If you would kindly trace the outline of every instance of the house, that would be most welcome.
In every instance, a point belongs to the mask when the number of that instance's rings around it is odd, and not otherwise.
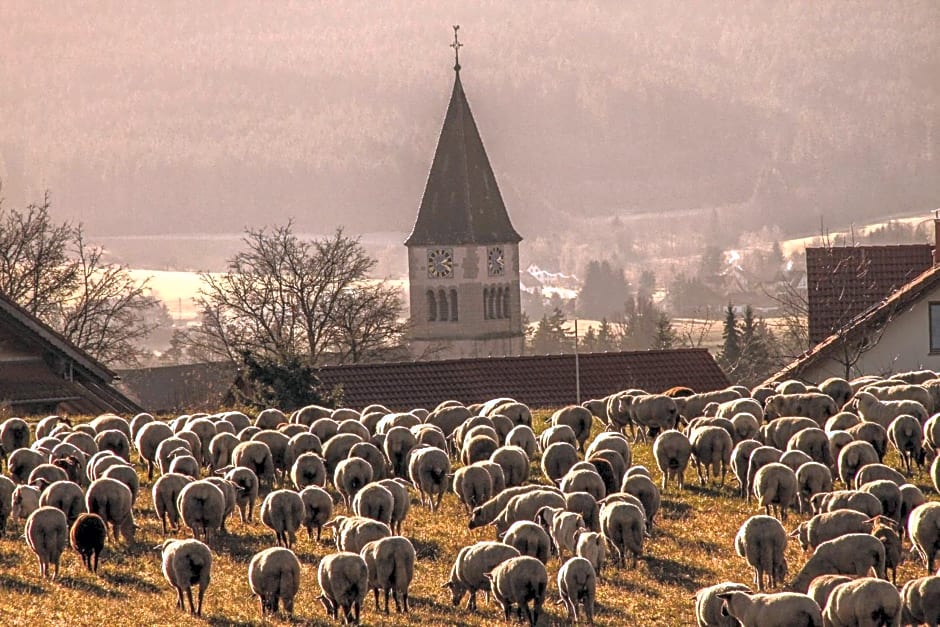
[[[141,411],[141,407],[113,386],[119,376],[27,311],[5,295],[0,292],[0,405],[11,415],[74,414],[95,415],[108,412],[135,414]]]

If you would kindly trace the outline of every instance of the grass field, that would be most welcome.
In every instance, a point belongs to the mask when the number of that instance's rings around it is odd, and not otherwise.
[[[21,537],[22,523],[0,540],[0,625],[262,625],[257,600],[251,596],[246,577],[248,561],[255,552],[273,545],[274,537],[259,521],[243,526],[235,515],[228,524],[230,534],[212,543],[214,558],[211,585],[207,591],[202,620],[175,609],[175,594],[162,577],[159,554],[151,549],[162,540],[160,525],[154,515],[146,473],[141,473],[142,485],[134,513],[139,529],[134,546],[107,546],[97,577],[84,570],[78,555],[68,550],[63,557],[60,578],[56,583],[40,580],[37,561]],[[662,509],[645,553],[636,570],[607,569],[598,588],[597,625],[694,625],[692,594],[700,587],[728,579],[750,584],[753,575],[745,562],[734,554],[732,540],[740,525],[757,510],[734,496],[736,487],[731,480],[723,487],[700,487],[691,469],[686,476],[691,486],[680,494],[673,485],[663,496]],[[482,603],[476,616],[451,606],[449,591],[440,588],[460,547],[479,540],[494,539],[493,528],[467,530],[466,515],[453,494],[446,495],[441,510],[431,515],[414,500],[402,532],[414,542],[419,557],[411,590],[412,614],[387,616],[376,612],[369,596],[364,607],[362,624],[377,625],[481,625],[502,624],[502,613],[494,603]],[[316,567],[320,557],[335,550],[326,532],[322,544],[301,535],[295,549],[302,563],[302,584],[292,621],[283,616],[266,624],[331,624],[317,599]],[[556,558],[549,562],[550,596],[541,625],[564,623],[564,607],[553,603],[558,593],[553,579],[560,565]],[[660,481],[648,444],[635,445],[634,461],[651,469],[654,480]],[[898,583],[926,574],[920,563],[908,561],[899,570]],[[787,550],[791,576],[806,560],[795,541]],[[925,471],[920,470],[914,480],[931,500],[938,498]],[[538,412],[535,421],[536,432],[544,428],[547,412]],[[792,528],[802,519],[792,512],[786,528]],[[340,503],[335,512],[345,513]]]

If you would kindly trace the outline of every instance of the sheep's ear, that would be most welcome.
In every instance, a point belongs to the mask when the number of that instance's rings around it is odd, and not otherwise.
[[[800,528],[798,527],[794,529],[788,534],[788,537],[797,537],[799,536]]]
[[[445,588],[452,589],[454,582],[450,581],[445,581],[447,582],[443,582],[440,586],[441,588]]]
[[[721,592],[716,594],[716,597],[724,601],[728,600],[734,592]]]
[[[491,570],[490,572],[488,572],[484,573],[484,576],[487,580],[492,581],[493,579],[493,575]]]

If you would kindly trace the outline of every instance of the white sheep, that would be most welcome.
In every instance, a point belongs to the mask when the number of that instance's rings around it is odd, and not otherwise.
[[[551,445],[557,442],[563,442],[569,444],[573,447],[577,447],[577,439],[573,429],[567,425],[556,425],[548,427],[538,435],[538,449],[543,452]]]
[[[330,617],[337,620],[340,608],[343,610],[343,623],[359,623],[361,607],[369,586],[369,576],[367,563],[361,555],[345,552],[341,552],[325,556],[321,561],[318,568],[318,580],[321,590],[320,600]]]
[[[790,584],[790,589],[802,592],[806,591],[812,579],[823,574],[838,574],[867,576],[873,568],[877,577],[885,578],[885,546],[876,538],[868,534],[850,533],[834,539],[821,543]]]
[[[900,616],[902,603],[898,589],[889,582],[874,578],[866,577],[838,585],[833,589],[824,612],[824,621],[833,627],[854,627],[858,625],[895,625]]]
[[[641,507],[621,501],[607,502],[600,509],[600,522],[603,533],[609,539],[619,552],[619,563],[623,565],[628,554],[632,557],[632,567],[636,568],[638,558],[643,555],[643,543],[648,534],[646,530],[646,516]]]
[[[647,432],[654,437],[663,430],[674,429],[678,426],[679,412],[675,399],[662,394],[645,394],[643,395],[623,395],[619,397],[619,411],[626,411],[632,423],[639,427],[634,440],[638,437],[645,442],[647,438]]]
[[[450,461],[445,451],[432,447],[413,450],[408,463],[409,476],[414,486],[418,489],[422,504],[426,504],[432,512],[437,510],[439,506],[444,493],[447,489],[447,477],[450,472]],[[526,466],[528,461],[526,456]]]
[[[832,458],[830,449],[828,436],[825,431],[817,427],[803,429],[792,435],[786,444],[786,450],[796,450],[801,451],[809,456],[814,461],[828,466],[832,466]]]
[[[845,485],[851,485],[857,472],[866,465],[880,462],[880,458],[874,447],[870,443],[862,441],[854,441],[844,446],[838,456],[838,466],[839,476]]]
[[[345,507],[350,508],[354,497],[359,490],[372,481],[372,467],[367,461],[357,457],[340,460],[336,465],[332,481],[342,497]]]
[[[788,510],[795,500],[798,492],[798,482],[795,472],[789,467],[781,463],[773,462],[761,467],[756,473],[754,479],[754,494],[758,501],[760,506],[765,508],[765,514],[770,515],[774,512],[781,520],[786,521]]]
[[[454,473],[452,485],[453,491],[469,513],[493,496],[493,484],[491,475],[483,466],[473,464],[459,469]]]
[[[511,445],[506,445],[496,449],[490,456],[489,461],[496,463],[502,468],[503,471],[505,486],[510,487],[524,484],[529,479],[529,458],[524,449]]]
[[[909,477],[913,475],[913,464],[922,465],[924,460],[923,441],[923,431],[921,423],[917,418],[909,415],[901,415],[894,419],[887,428],[888,439],[901,456],[906,472]]]
[[[787,539],[787,533],[779,521],[771,516],[757,515],[750,518],[741,526],[735,538],[734,543],[736,553],[745,559],[754,570],[754,582],[762,593],[765,588],[765,575],[772,588],[782,583],[787,573],[785,554]]]
[[[732,472],[739,484],[739,489],[738,493],[739,497],[749,499],[750,497],[748,478],[750,458],[754,450],[762,447],[761,443],[756,440],[751,439],[747,439],[739,442],[733,450],[730,463]],[[779,460],[779,450],[777,455],[775,461]],[[773,447],[767,447],[775,450]]]
[[[148,480],[152,480],[153,476],[153,470],[157,459],[156,455],[159,444],[164,440],[170,438],[173,434],[171,429],[166,423],[155,421],[144,424],[137,433],[135,440],[135,446],[142,461],[146,462],[148,474]]]
[[[504,533],[514,523],[521,520],[531,521],[542,507],[565,507],[565,498],[559,493],[553,490],[541,489],[520,494],[510,498],[506,506],[496,517],[492,522],[498,534]]]
[[[695,593],[695,614],[697,627],[737,627],[740,623],[733,617],[722,615],[721,611],[724,601],[717,596],[721,593],[735,591],[740,591],[748,593],[752,592],[748,587],[742,584],[733,582],[724,582],[700,589]]]
[[[576,405],[570,405],[555,411],[550,417],[549,422],[552,426],[563,425],[567,425],[571,427],[574,432],[578,445],[579,450],[583,453],[585,448],[585,444],[590,436],[591,429],[593,422],[593,415],[591,411],[584,407]]]
[[[323,526],[332,530],[336,546],[339,551],[346,551],[358,554],[368,542],[391,536],[391,531],[388,525],[372,519],[355,516],[337,516]]]
[[[901,591],[902,602],[901,625],[918,625],[925,624],[935,626],[940,622],[940,576],[929,576],[911,580],[905,583]]]
[[[704,408],[711,403],[719,404],[725,402],[741,398],[740,392],[730,389],[693,394],[689,396],[672,399],[675,401],[679,414],[688,420],[704,415]]]
[[[915,550],[923,561],[929,574],[934,574],[936,570],[935,565],[937,556],[940,552],[940,502],[929,502],[916,507],[909,515],[907,530]]]
[[[603,534],[592,531],[583,531],[577,537],[577,542],[575,550],[575,555],[585,558],[592,564],[598,577],[602,574],[603,569],[606,564],[608,556],[609,543],[607,539]]]
[[[391,518],[390,527],[397,535],[401,535],[402,525],[410,509],[411,500],[409,490],[410,484],[403,479],[399,478],[382,480],[377,483],[390,491],[394,498],[394,504]]]
[[[521,555],[518,549],[501,542],[487,541],[482,541],[471,545],[461,548],[450,571],[449,579],[441,584],[441,588],[446,588],[451,591],[453,607],[459,605],[464,595],[469,594],[468,602],[466,607],[468,611],[476,611],[476,593],[481,590],[488,592],[490,588],[490,581],[484,576],[499,564],[507,560]]]
[[[491,524],[496,518],[506,507],[511,499],[519,495],[531,492],[549,490],[561,494],[560,490],[554,489],[547,486],[533,484],[533,485],[518,486],[495,492],[494,496],[481,505],[473,509],[470,520],[467,528],[472,529]]]
[[[157,547],[162,553],[162,570],[166,579],[177,592],[177,606],[180,610],[185,609],[184,598],[184,591],[187,596],[191,615],[201,616],[205,591],[211,580],[212,556],[208,546],[197,539],[175,540],[169,539]],[[194,584],[198,585],[198,604],[194,606],[192,588]]]
[[[800,514],[811,511],[811,498],[817,494],[831,491],[833,487],[833,481],[831,471],[829,467],[818,462],[812,461],[801,465],[796,469],[797,490]]]
[[[389,595],[393,596],[397,612],[408,613],[410,608],[408,600],[409,588],[414,575],[416,558],[416,552],[411,542],[406,538],[399,536],[392,536],[365,544],[360,554],[368,568],[368,586],[374,591],[375,609],[379,611],[379,590],[384,591],[384,612],[389,614]]]
[[[568,612],[568,619],[573,625],[579,621],[578,605],[583,606],[583,615],[587,623],[593,625],[594,607],[597,575],[591,562],[581,557],[572,557],[562,565],[557,576],[557,584],[560,596]]]
[[[292,617],[294,598],[299,590],[301,577],[301,565],[295,554],[289,549],[281,547],[272,547],[261,551],[253,556],[248,567],[248,580],[251,591],[259,600],[261,615],[277,614],[281,601],[286,612]],[[321,570],[324,562],[328,562],[332,556],[325,556],[321,561]]]
[[[899,486],[892,481],[883,479],[868,482],[859,486],[858,490],[875,496],[880,502],[882,511],[882,515],[898,521],[901,505],[901,496]]]
[[[930,416],[922,404],[916,401],[906,400],[897,401],[893,400],[880,400],[868,391],[858,391],[852,401],[858,411],[860,417],[864,421],[877,423],[886,429],[895,418],[901,415],[910,415],[918,419],[922,425]]]
[[[67,480],[51,483],[42,493],[39,500],[39,506],[50,506],[58,508],[65,513],[69,526],[77,519],[79,515],[86,512],[83,489],[76,483]]]
[[[620,491],[623,493],[630,494],[638,498],[642,504],[646,517],[647,528],[651,530],[654,525],[655,518],[660,508],[661,502],[661,496],[659,490],[649,477],[641,474],[628,475],[624,479]]]
[[[260,512],[262,523],[276,533],[276,543],[280,546],[291,549],[296,541],[296,531],[303,525],[305,518],[305,506],[299,494],[290,490],[283,489],[270,492],[262,503]]]
[[[831,377],[820,383],[819,386],[821,392],[830,396],[837,407],[842,407],[847,403],[854,393],[851,385],[847,380],[837,377]]]
[[[789,592],[770,594],[751,594],[741,591],[729,591],[716,594],[724,602],[721,609],[721,615],[735,617],[743,627],[794,627],[798,626],[823,627],[822,613],[817,603],[805,594]]]
[[[666,430],[659,434],[653,444],[653,453],[659,468],[662,473],[662,490],[666,490],[667,484],[670,479],[674,478],[679,489],[684,489],[685,485],[684,477],[691,455],[691,444],[688,438],[682,433],[676,430]]]
[[[193,538],[198,539],[201,535],[208,543],[211,533],[221,529],[225,507],[225,497],[220,488],[207,481],[194,481],[184,486],[177,497],[177,507],[183,521],[192,530]]]
[[[540,525],[530,521],[521,520],[512,524],[505,533],[501,535],[501,540],[508,545],[518,549],[521,555],[531,556],[546,564],[552,552],[552,541],[549,535]]]
[[[308,486],[298,493],[304,505],[304,513],[303,524],[308,532],[308,536],[312,539],[314,526],[317,531],[317,541],[320,542],[322,528],[332,515],[333,507],[332,496],[325,490],[317,486]]]
[[[586,530],[586,525],[582,515],[575,512],[565,511],[559,508],[546,507],[539,510],[536,515],[536,519],[550,535],[555,554],[561,559],[564,555],[564,551],[574,554],[576,549],[577,537],[580,533]]]
[[[93,480],[85,494],[87,512],[99,515],[104,522],[111,525],[111,537],[116,540],[119,533],[127,543],[133,542],[136,528],[132,513],[133,498],[130,489],[123,483],[115,479],[107,478]]]
[[[524,425],[517,425],[506,435],[505,444],[519,447],[524,451],[529,459],[533,459],[537,448],[537,443],[535,435],[531,427]]]
[[[841,509],[836,511],[817,514],[808,520],[800,523],[788,536],[798,538],[803,550],[814,549],[822,543],[850,533],[865,533],[869,530],[866,525],[869,518],[866,514],[853,510]]]
[[[880,499],[872,494],[856,490],[835,490],[831,492],[817,494],[810,498],[814,513],[831,512],[841,509],[847,509],[859,511],[871,517],[884,514]]]
[[[596,468],[584,462],[579,462],[568,471],[561,480],[559,486],[563,493],[567,494],[575,492],[586,492],[592,495],[596,500],[600,500],[606,496],[607,490],[605,483]]]
[[[693,457],[701,485],[705,485],[710,477],[720,474],[720,485],[723,485],[734,445],[731,437],[724,428],[713,426],[704,426],[692,430],[690,437]]]
[[[31,513],[27,519],[25,527],[25,536],[27,544],[38,558],[41,578],[49,577],[49,566],[53,565],[54,571],[51,578],[56,579],[59,573],[59,563],[61,555],[68,543],[69,529],[65,514],[57,508],[46,506],[37,509]]]
[[[512,557],[501,563],[484,575],[491,581],[491,586],[494,597],[503,607],[505,619],[509,620],[511,608],[516,605],[532,627],[537,624],[546,593],[548,582],[548,575],[544,564],[537,559],[528,556]],[[528,607],[532,601],[532,608]]]
[[[275,470],[273,458],[269,447],[264,442],[254,441],[242,441],[232,452],[232,466],[240,466],[248,468],[255,474],[261,485],[269,488],[274,484]]]
[[[374,519],[390,525],[394,510],[395,500],[394,495],[385,487],[375,482],[368,484],[359,491],[353,499],[352,510],[357,516]]]
[[[831,397],[826,394],[815,392],[807,392],[794,394],[777,394],[766,399],[764,406],[764,418],[771,421],[780,417],[791,417],[800,416],[813,419],[820,427],[825,425],[826,420],[837,413],[839,409]]]
[[[386,456],[390,463],[394,476],[403,478],[407,478],[407,467],[410,451],[417,445],[417,441],[415,437],[408,428],[401,427],[393,427],[386,432],[383,446]]]

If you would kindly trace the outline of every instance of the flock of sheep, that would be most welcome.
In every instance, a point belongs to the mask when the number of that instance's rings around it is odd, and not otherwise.
[[[409,612],[409,588],[418,562],[415,547],[401,532],[416,492],[421,505],[436,513],[446,492],[452,491],[465,508],[470,529],[492,525],[497,537],[461,548],[443,585],[454,603],[475,611],[477,592],[494,596],[508,621],[513,612],[535,626],[550,590],[547,562],[556,557],[561,565],[554,586],[571,622],[593,623],[597,582],[607,564],[635,567],[653,533],[663,490],[684,489],[687,466],[694,464],[700,483],[725,482],[729,470],[739,482],[740,495],[766,510],[742,524],[733,548],[754,570],[756,593],[741,583],[719,582],[696,593],[696,620],[700,626],[892,625],[937,624],[940,619],[940,575],[894,585],[906,538],[932,575],[940,549],[940,506],[907,481],[914,469],[933,459],[930,476],[940,490],[940,415],[940,378],[925,370],[882,378],[830,379],[813,388],[795,381],[750,390],[738,387],[700,394],[681,387],[657,395],[631,389],[554,412],[540,435],[533,432],[530,408],[506,397],[469,407],[450,400],[433,409],[398,413],[376,405],[360,411],[309,406],[290,415],[268,408],[252,419],[240,412],[184,415],[166,423],[144,413],[130,419],[105,414],[83,425],[52,415],[31,426],[17,417],[0,423],[0,443],[7,473],[0,477],[0,533],[11,517],[24,523],[26,542],[36,555],[42,577],[57,577],[62,553],[69,544],[93,573],[106,542],[135,542],[134,505],[142,485],[131,452],[145,468],[164,537],[186,525],[192,539],[166,539],[161,545],[163,575],[177,593],[177,606],[199,616],[212,573],[213,547],[235,510],[244,524],[259,516],[276,544],[252,556],[247,579],[264,615],[284,610],[289,615],[301,583],[301,563],[293,549],[299,529],[320,540],[323,528],[331,532],[337,551],[320,558],[317,572],[323,606],[332,618],[358,623],[366,595],[372,590],[376,606]],[[633,464],[632,445],[649,437],[662,478],[658,486],[646,467]],[[790,582],[784,550],[792,537],[813,554]],[[791,509],[815,514],[790,532],[783,525]],[[903,466],[898,470],[882,464],[890,443],[898,451]],[[591,440],[592,425],[599,419],[608,427]],[[543,476],[530,476],[531,464],[537,460]],[[333,512],[338,496],[348,516]],[[766,586],[789,590],[765,594]]]

